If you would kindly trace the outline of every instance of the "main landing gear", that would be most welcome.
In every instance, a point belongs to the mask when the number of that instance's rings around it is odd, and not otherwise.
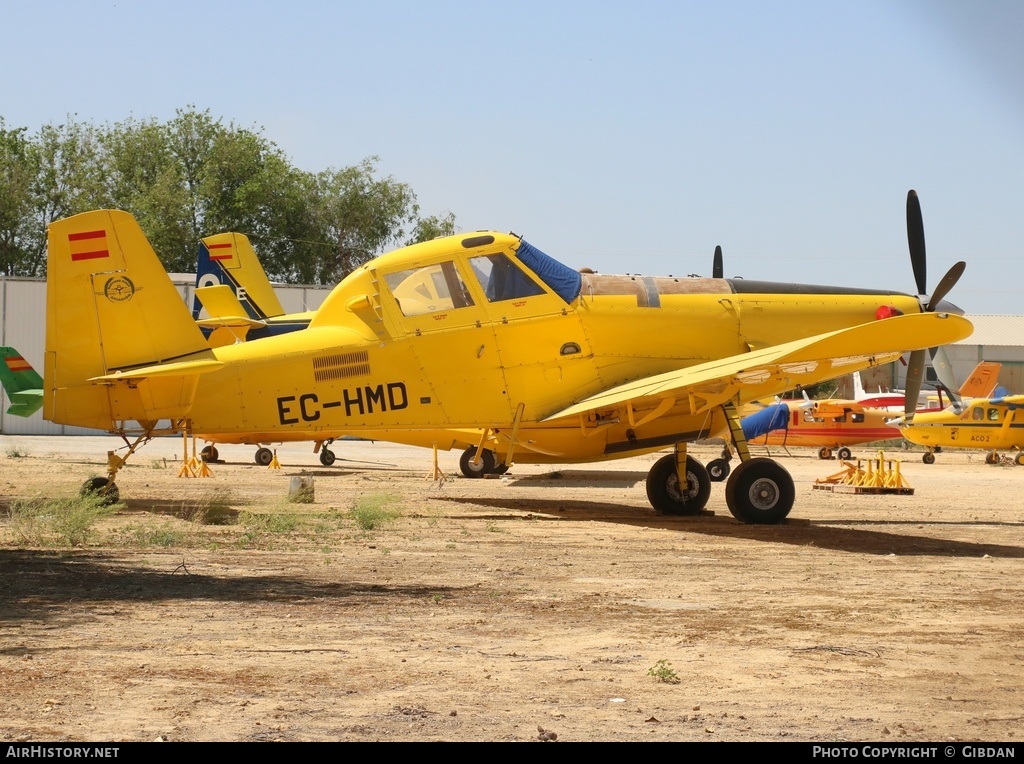
[[[691,456],[686,455],[686,443],[677,444],[675,453],[661,458],[650,470],[647,480],[647,495],[657,513],[667,515],[695,515],[703,510],[710,496],[711,482],[728,477],[725,493],[727,506],[735,518],[748,524],[771,524],[780,522],[788,516],[795,500],[795,486],[789,473],[779,463],[767,458],[751,458],[735,407],[729,403],[722,407],[728,421],[734,446],[742,461],[730,474],[728,461],[724,458],[711,461],[707,469]]]
[[[464,451],[460,458],[460,468],[464,476],[468,478],[480,478],[490,474],[498,475],[505,474],[509,468],[508,464],[500,463],[497,455],[491,449],[480,449],[480,454],[477,459],[477,446],[471,446]]]

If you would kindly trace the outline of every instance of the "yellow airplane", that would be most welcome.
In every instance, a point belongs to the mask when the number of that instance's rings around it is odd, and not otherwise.
[[[446,433],[483,433],[478,443],[501,442],[501,465],[511,464],[520,451],[528,461],[562,463],[612,459],[676,446],[653,466],[647,481],[648,498],[659,513],[690,514],[702,510],[711,492],[707,471],[685,451],[688,442],[728,431],[742,460],[726,485],[726,502],[733,515],[746,522],[778,522],[789,514],[796,493],[790,475],[770,458],[750,458],[735,406],[894,359],[909,348],[922,357],[926,348],[968,337],[973,327],[942,299],[963,272],[963,263],[955,264],[928,301],[902,293],[735,280],[609,276],[573,271],[514,235],[486,232],[447,237],[397,250],[360,266],[335,288],[304,330],[216,348],[210,348],[134,219],[125,212],[101,210],[54,222],[49,228],[44,418],[133,437],[123,458],[110,454],[107,477],[92,482],[92,487],[115,496],[117,471],[142,444],[157,434],[246,432],[277,441],[299,432],[349,433],[399,442],[450,447],[439,439]]]
[[[1015,463],[1024,466],[1024,395],[1006,395],[1001,397],[973,399],[964,405],[952,404],[942,411],[917,413],[910,418],[899,418],[893,422],[908,441],[928,447],[922,459],[927,464],[935,463],[935,452],[943,447],[979,449],[987,450],[986,463],[995,464],[999,462],[998,450],[1016,450]]]

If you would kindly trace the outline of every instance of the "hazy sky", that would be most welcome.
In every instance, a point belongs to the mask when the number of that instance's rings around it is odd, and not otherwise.
[[[1024,313],[1024,3],[1013,0],[948,1],[762,2],[360,2],[61,2],[5,0],[0,55],[0,112],[9,127],[61,123],[68,114],[95,123],[154,117],[164,121],[191,104],[242,126],[259,128],[305,170],[344,166],[378,154],[381,171],[413,186],[425,215],[452,210],[462,230],[512,230],[565,263],[610,272],[708,274],[715,244],[725,248],[726,275],[915,291],[907,254],[904,210],[907,189],[917,188],[923,204],[931,288],[955,259],[967,260],[967,272],[949,298],[970,312]]]

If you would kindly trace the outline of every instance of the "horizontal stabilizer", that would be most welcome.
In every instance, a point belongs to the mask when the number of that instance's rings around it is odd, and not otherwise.
[[[41,388],[34,390],[27,390],[11,393],[9,395],[11,403],[6,413],[22,417],[28,417],[32,415],[42,407],[43,403],[43,392]]]
[[[237,297],[234,289],[226,284],[196,288],[195,293],[210,317],[196,320],[200,326],[212,328],[222,327],[237,328],[266,327],[266,321],[250,318]]]
[[[112,373],[92,378],[88,381],[99,382],[137,381],[143,379],[163,377],[179,377],[194,376],[219,370],[225,365],[222,361],[212,359],[195,361],[175,362],[136,368],[124,371],[116,371]]]

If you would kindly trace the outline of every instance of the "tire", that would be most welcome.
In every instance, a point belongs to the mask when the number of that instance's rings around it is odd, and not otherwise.
[[[493,452],[487,449],[481,451],[479,463],[474,464],[474,459],[477,449],[476,447],[469,447],[463,453],[460,459],[460,468],[463,474],[469,478],[480,478],[495,471],[496,461]]]
[[[719,482],[724,481],[731,471],[731,467],[728,461],[724,459],[716,459],[709,462],[706,467],[709,477],[712,482]]]
[[[998,464],[1000,460],[999,455],[995,452],[988,452],[985,457],[985,463],[989,465],[993,465]]]
[[[254,460],[257,465],[266,467],[273,461],[274,455],[270,448],[262,447],[255,452]]]
[[[1016,455],[1014,460],[1016,465],[1020,466],[1024,466],[1024,452],[1018,452]]]
[[[682,516],[698,514],[705,507],[710,496],[711,480],[707,471],[701,463],[691,456],[686,458],[687,490],[681,490],[676,470],[676,455],[667,455],[656,462],[649,472],[647,480],[647,496],[652,506],[658,514]]]
[[[325,447],[321,449],[319,456],[320,463],[326,467],[332,466],[336,460],[336,456],[333,451]]]
[[[219,453],[216,447],[212,445],[207,445],[200,451],[200,457],[203,462],[210,463],[218,462],[219,457]]]
[[[110,482],[108,478],[104,477],[95,477],[85,481],[80,490],[80,495],[84,496],[97,495],[102,495],[101,505],[105,506],[110,506],[119,502],[119,491],[116,484]]]
[[[838,450],[837,454],[838,460],[848,460],[852,458],[852,453],[849,448],[843,447]]]
[[[923,454],[922,459],[923,463],[928,464],[934,464],[935,460],[935,455],[931,452],[927,452]]]
[[[823,447],[818,451],[819,459],[826,460],[830,460],[832,457],[832,452],[830,448]]]
[[[780,522],[788,516],[795,499],[795,488],[791,475],[780,465],[769,458],[755,458],[739,465],[730,477],[726,487],[726,500],[728,508],[735,518],[748,524],[772,524]]]

